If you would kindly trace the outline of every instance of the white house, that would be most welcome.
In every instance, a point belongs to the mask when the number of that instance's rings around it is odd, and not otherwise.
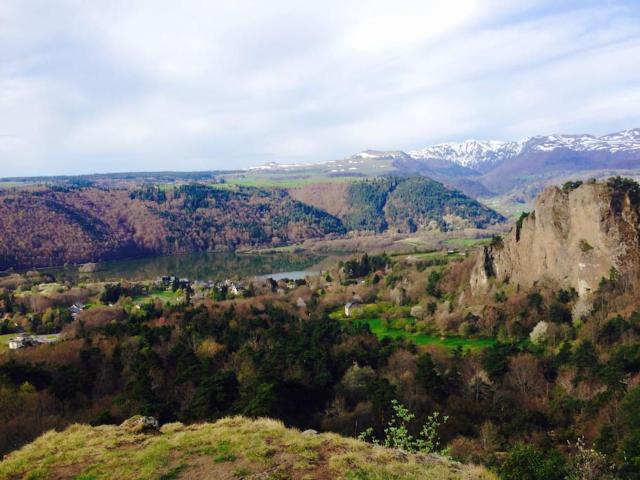
[[[9,341],[9,347],[11,350],[15,350],[29,346],[34,346],[40,343],[36,338],[30,335],[26,334],[20,334],[19,336],[11,338]]]

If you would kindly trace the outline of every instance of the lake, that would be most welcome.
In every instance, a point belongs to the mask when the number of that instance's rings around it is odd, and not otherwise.
[[[228,278],[245,278],[257,276],[272,276],[276,278],[299,278],[319,272],[318,264],[328,256],[305,252],[278,252],[259,254],[212,253],[201,253],[173,256],[150,257],[109,261],[98,263],[96,271],[89,273],[79,273],[77,266],[46,269],[46,273],[52,273],[59,280],[113,281],[124,280],[138,281],[143,280],[151,280],[164,275],[172,275],[193,280],[222,280]]]

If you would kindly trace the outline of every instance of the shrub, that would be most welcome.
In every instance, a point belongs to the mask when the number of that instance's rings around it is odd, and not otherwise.
[[[372,428],[367,429],[366,431],[359,435],[359,439],[366,441],[370,440],[373,443],[379,445],[381,444],[388,448],[393,448],[416,453],[447,453],[441,449],[441,442],[438,431],[443,424],[447,422],[448,417],[435,412],[428,417],[417,438],[410,434],[408,427],[411,422],[415,419],[415,414],[409,411],[406,407],[396,400],[392,400],[391,404],[393,412],[392,417],[384,431],[385,435],[382,443],[374,437]]]
[[[593,248],[586,240],[582,239],[581,239],[579,244],[580,246],[580,250],[585,253],[590,251],[594,249]]]
[[[519,444],[512,448],[507,459],[500,468],[500,478],[504,480],[564,480],[567,472],[566,464],[560,453],[555,450],[548,451],[546,452],[533,445],[529,445]]]
[[[579,180],[577,181],[568,181],[563,184],[562,190],[566,193],[576,189],[582,185],[584,183],[583,182]]]

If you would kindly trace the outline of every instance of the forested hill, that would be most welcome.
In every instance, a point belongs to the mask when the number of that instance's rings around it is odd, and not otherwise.
[[[164,189],[157,186],[145,186],[137,189],[63,188],[57,187],[9,191],[0,194],[0,269],[38,267],[121,258],[131,256],[184,253],[198,251],[231,250],[242,247],[277,245],[302,241],[308,238],[345,233],[340,220],[316,208],[294,200],[284,190],[265,190],[243,187],[217,187],[200,184],[191,184]]]
[[[343,221],[348,229],[357,230],[367,230],[380,232],[390,228],[403,232],[413,232],[420,228],[440,229],[444,230],[465,227],[476,227],[481,228],[506,220],[503,216],[457,190],[449,189],[442,184],[427,177],[417,176],[408,178],[396,177],[388,177],[366,180],[349,185],[346,191],[346,202],[349,206],[349,211],[343,217]]]

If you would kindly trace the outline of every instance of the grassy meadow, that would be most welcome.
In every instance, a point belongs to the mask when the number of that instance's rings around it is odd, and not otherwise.
[[[50,431],[28,445],[8,455],[0,464],[0,478],[49,479],[68,478],[78,480],[210,478],[229,479],[256,478],[273,479],[360,479],[491,480],[496,478],[482,467],[462,465],[439,456],[407,454],[328,433],[306,435],[297,430],[285,428],[279,421],[265,419],[251,420],[240,417],[222,419],[215,423],[196,424],[187,426],[179,423],[165,424],[158,433],[149,434],[139,433],[116,426],[93,427],[76,424],[62,432]]]

